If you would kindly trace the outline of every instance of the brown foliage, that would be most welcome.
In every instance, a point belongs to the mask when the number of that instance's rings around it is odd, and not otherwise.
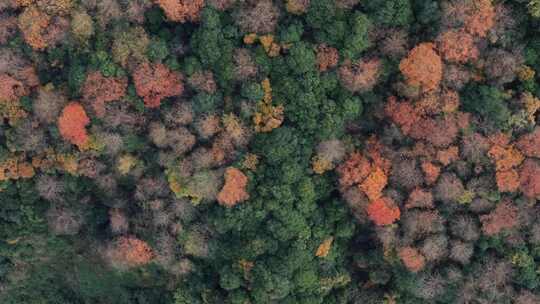
[[[339,69],[339,78],[342,85],[348,90],[352,92],[363,92],[371,90],[376,84],[378,80],[381,68],[381,63],[379,59],[374,59],[366,60],[360,59],[353,63],[347,60]]]
[[[491,0],[474,0],[469,2],[469,7],[468,12],[465,16],[465,29],[471,33],[477,35],[481,37],[486,37],[487,31],[493,27],[495,20],[495,11]]]
[[[519,48],[510,52],[502,49],[491,49],[486,56],[485,63],[485,77],[495,82],[496,84],[501,85],[514,81],[520,68],[524,62],[524,59]]]
[[[245,80],[253,77],[257,75],[258,71],[258,67],[253,59],[249,50],[242,48],[237,48],[233,56],[234,66],[234,76],[236,80]]]
[[[476,218],[472,216],[468,215],[459,215],[452,218],[450,224],[450,231],[453,236],[462,240],[466,242],[474,242],[478,240],[480,236],[480,232],[478,223]]]
[[[248,199],[249,195],[246,190],[248,179],[241,170],[232,167],[228,167],[225,172],[225,183],[222,189],[219,193],[217,197],[218,203],[227,207],[232,207],[239,203]]]
[[[12,102],[16,101],[21,97],[28,94],[28,91],[22,82],[6,74],[0,74],[0,101],[7,102]]]
[[[489,29],[491,29],[495,22],[495,11],[490,0],[452,0],[443,3],[442,7],[443,11],[443,21],[445,26],[450,27],[462,27],[471,34],[476,35],[481,37],[485,37]]]
[[[449,148],[442,150],[438,151],[437,154],[437,159],[443,166],[447,166],[456,161],[459,159],[459,148],[456,146],[450,146]]]
[[[273,32],[275,30],[279,17],[279,9],[275,6],[271,0],[259,0],[257,1],[247,1],[241,8],[236,17],[236,21],[241,30],[245,33],[257,33],[264,34]]]
[[[191,86],[197,90],[212,94],[216,92],[217,86],[211,71],[198,71],[188,78],[188,82]]]
[[[399,66],[400,70],[406,78],[409,85],[419,87],[425,92],[437,88],[442,78],[442,73],[443,65],[441,59],[435,50],[435,45],[432,43],[421,43],[411,50],[406,58],[401,61]]]
[[[156,3],[164,10],[165,14],[170,21],[179,22],[183,23],[187,21],[197,21],[199,18],[200,12],[204,5],[204,0],[155,0]]]
[[[402,131],[404,135],[408,135],[412,129],[413,125],[417,124],[421,117],[411,103],[407,102],[398,102],[396,96],[390,96],[385,106],[385,114],[395,123],[399,126]]]
[[[448,237],[444,234],[439,234],[437,235],[429,236],[423,241],[421,246],[420,251],[426,259],[428,261],[440,261],[448,255]]]
[[[443,58],[448,61],[453,62],[464,63],[468,61],[477,59],[479,52],[474,43],[473,37],[469,34],[462,30],[448,30],[440,35],[437,42],[438,46],[438,50],[442,53]]]
[[[405,247],[400,249],[398,254],[400,258],[409,271],[413,272],[417,272],[423,269],[425,265],[425,259],[423,255],[416,249],[412,247]]]
[[[464,67],[460,65],[453,64],[449,64],[444,66],[443,77],[443,85],[449,88],[459,90],[465,86],[465,84],[469,82],[472,76],[470,71]]]
[[[222,11],[226,10],[232,6],[238,0],[206,0],[206,3],[211,6],[217,9],[218,10]]]
[[[110,228],[113,233],[115,234],[119,234],[124,233],[128,230],[129,226],[128,220],[124,213],[119,209],[115,208],[111,208],[109,211]]]
[[[162,99],[164,98],[181,95],[184,88],[182,82],[182,75],[178,72],[171,71],[168,67],[160,63],[152,64],[145,62],[137,67],[133,75],[136,91],[139,96],[143,97],[144,101],[146,107],[151,108],[159,107]]]
[[[380,35],[382,39],[378,44],[380,45],[380,51],[385,55],[389,56],[393,58],[401,58],[407,54],[408,46],[408,35],[407,31],[392,29],[387,30],[382,30]]]
[[[487,152],[490,148],[490,144],[487,138],[482,135],[478,133],[473,133],[464,136],[461,141],[461,156],[465,159],[474,163],[478,163],[482,161],[487,156]]]
[[[418,161],[413,158],[404,158],[400,156],[394,159],[392,166],[392,170],[390,175],[390,179],[392,183],[407,190],[411,190],[415,188],[420,186],[423,182],[423,176],[421,171],[418,165]]]
[[[482,230],[486,236],[497,234],[504,229],[509,229],[515,227],[518,223],[518,208],[508,201],[505,201],[498,204],[495,210],[488,214],[480,216],[480,220],[482,224]]]
[[[454,142],[458,135],[459,129],[457,116],[447,115],[448,116],[432,118],[427,117],[420,119],[417,123],[412,126],[409,136],[417,140],[422,139],[436,147],[446,147]]]
[[[17,30],[17,18],[4,14],[0,14],[0,44],[3,44],[9,41],[9,39],[14,36]]]
[[[127,86],[127,78],[114,78],[104,77],[98,70],[89,74],[82,89],[82,93],[84,101],[90,103],[98,117],[102,117],[105,113],[105,103],[121,99],[125,95]]]
[[[329,69],[334,67],[338,64],[339,58],[339,54],[338,50],[325,44],[321,44],[316,47],[317,55],[316,53],[319,71],[323,72]]]
[[[537,126],[533,132],[526,134],[522,135],[518,140],[516,144],[517,147],[525,156],[530,157],[540,158],[540,127]]]
[[[425,190],[420,188],[416,188],[411,192],[407,201],[405,205],[405,208],[409,209],[414,208],[428,208],[430,209],[435,207],[433,201],[433,197],[430,191]]]
[[[47,214],[47,218],[49,226],[50,231],[57,235],[74,235],[78,233],[83,222],[83,216],[69,209],[53,206],[48,210]]]
[[[444,203],[458,203],[460,198],[464,193],[465,189],[460,179],[453,173],[443,173],[434,188],[434,195],[435,199]]]
[[[538,199],[540,196],[540,161],[530,158],[525,160],[525,161],[520,172],[520,189],[526,197],[533,199]]]

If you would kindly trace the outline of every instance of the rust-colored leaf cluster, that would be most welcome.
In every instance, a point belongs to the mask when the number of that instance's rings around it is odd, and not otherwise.
[[[339,58],[339,54],[338,50],[325,44],[321,44],[317,46],[316,52],[317,51],[316,55],[319,71],[324,72],[338,65]]]
[[[89,74],[82,89],[83,100],[90,104],[98,117],[102,117],[105,113],[105,103],[121,99],[125,95],[127,86],[127,78],[122,78],[104,77],[98,70]]]
[[[154,0],[163,10],[165,14],[170,21],[184,23],[188,21],[198,21],[200,14],[200,12],[204,5],[204,0]]]
[[[61,114],[58,120],[58,128],[62,137],[66,140],[77,146],[82,147],[88,142],[89,137],[85,128],[90,122],[90,120],[81,104],[76,102],[72,102],[63,109]]]
[[[151,108],[159,107],[162,99],[169,97],[181,95],[184,89],[182,81],[182,75],[178,72],[171,71],[168,67],[160,63],[153,64],[146,62],[144,62],[136,68],[133,74],[133,77],[137,94],[143,98],[146,107]]]
[[[498,233],[505,229],[509,229],[515,227],[518,223],[518,211],[517,207],[507,200],[498,204],[495,210],[490,213],[479,217],[482,223],[482,231],[487,235],[493,235]]]
[[[433,90],[438,86],[442,78],[443,65],[440,57],[437,53],[434,43],[421,43],[411,50],[406,58],[401,61],[399,67],[406,79],[408,84],[412,86],[421,88],[421,90],[425,92]]]
[[[233,167],[228,167],[225,172],[225,183],[222,189],[218,194],[217,199],[220,204],[228,207],[232,207],[239,203],[248,199],[250,195],[246,192],[246,188],[248,183],[248,179],[243,172],[238,169]]]
[[[401,213],[399,208],[391,198],[386,197],[382,197],[373,201],[369,204],[367,208],[367,212],[369,217],[375,224],[380,226],[392,224],[400,218]]]
[[[147,264],[154,258],[154,254],[152,248],[145,242],[133,236],[121,236],[113,242],[106,251],[105,255],[113,266],[123,269],[140,266]]]
[[[413,272],[417,272],[421,270],[425,267],[426,262],[424,257],[416,248],[410,247],[404,247],[400,249],[398,254],[403,263],[409,271]]]

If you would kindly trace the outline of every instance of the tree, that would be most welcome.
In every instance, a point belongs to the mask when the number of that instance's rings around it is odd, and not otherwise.
[[[123,270],[147,264],[154,258],[154,254],[152,248],[145,242],[132,236],[120,236],[108,245],[103,254],[113,267]]]
[[[165,14],[170,21],[184,23],[188,21],[198,21],[200,12],[204,5],[204,0],[155,0],[160,7],[164,10]]]
[[[240,29],[245,33],[253,33],[264,34],[274,32],[280,15],[279,10],[273,3],[271,0],[260,0],[258,1],[246,1],[246,3],[242,5],[236,16],[236,22]]]
[[[182,75],[178,72],[172,71],[164,65],[160,63],[152,64],[145,62],[136,68],[133,75],[136,91],[139,96],[143,97],[144,101],[146,107],[151,108],[159,107],[162,99],[164,98],[181,95],[183,91]]]
[[[372,24],[368,17],[364,14],[356,12],[349,21],[349,28],[347,32],[351,34],[349,36],[345,36],[344,45],[342,53],[346,59],[355,60],[359,59],[360,54],[371,46],[371,40],[370,42],[369,32],[372,28]]]
[[[480,216],[480,220],[482,224],[482,230],[485,235],[489,236],[500,233],[504,229],[509,229],[515,227],[518,223],[518,211],[517,207],[508,201],[503,201],[498,204],[495,210],[488,214]]]
[[[290,14],[300,15],[306,13],[310,3],[310,0],[287,0],[286,7],[287,12],[292,13]]]
[[[105,113],[105,103],[121,99],[126,94],[127,84],[127,78],[120,78],[104,77],[98,70],[89,74],[82,89],[83,100],[92,106],[98,117],[102,117]]]
[[[536,198],[537,200],[540,195],[540,161],[530,158],[525,160],[519,175],[520,175],[520,189],[524,194],[527,197],[534,200]]]
[[[21,97],[28,94],[26,88],[22,82],[6,74],[0,74],[0,101],[7,102],[12,102],[16,101]]]
[[[358,92],[365,92],[371,90],[377,83],[381,70],[381,63],[379,59],[363,60],[361,59],[354,62],[346,61],[339,69],[339,75],[340,81],[345,88],[351,92],[355,93]]]
[[[246,176],[240,170],[233,167],[228,167],[225,172],[225,183],[222,189],[219,193],[217,197],[218,202],[222,205],[228,207],[232,207],[239,203],[248,199],[249,195],[246,191],[248,180]]]
[[[71,27],[71,31],[78,40],[82,42],[86,42],[94,33],[94,24],[91,16],[84,11],[80,11],[78,12],[74,12],[72,18]]]
[[[85,128],[90,122],[90,121],[83,107],[79,103],[75,102],[72,102],[65,107],[64,108],[58,120],[58,127],[61,134],[63,138],[76,145],[80,147],[84,146],[87,142],[89,138],[87,132]]]
[[[0,14],[0,44],[4,44],[12,37],[16,34],[17,28],[17,18],[6,14],[2,14],[1,16]]]
[[[368,159],[364,157],[361,153],[356,152],[351,154],[347,160],[339,166],[338,165],[337,171],[339,175],[339,182],[342,187],[349,187],[360,183],[368,176],[371,169],[371,165]]]
[[[442,78],[442,73],[443,65],[441,59],[435,50],[435,45],[432,43],[421,43],[411,50],[406,58],[401,61],[399,67],[406,79],[409,85],[419,87],[425,92],[433,90],[437,88]]]
[[[366,8],[370,14],[375,22],[383,26],[395,27],[400,26],[407,26],[411,23],[413,14],[411,5],[410,0],[375,0],[362,3]]]
[[[320,72],[324,72],[334,67],[338,64],[339,58],[339,54],[338,50],[325,44],[318,45],[316,50],[317,54],[316,53],[318,66]]]
[[[470,60],[476,60],[479,55],[479,51],[475,45],[473,36],[469,34],[462,30],[449,30],[439,35],[437,42],[438,50],[442,53],[442,57],[449,62],[453,62],[464,63]]]
[[[369,217],[375,224],[380,226],[392,224],[393,223],[400,218],[400,212],[399,208],[391,198],[386,197],[382,197],[373,201],[369,204],[367,208],[367,212]]]
[[[495,23],[495,11],[491,0],[453,0],[442,3],[443,19],[443,23],[445,27],[462,27],[471,34],[481,37],[485,37],[489,29],[491,29]]]
[[[540,158],[540,127],[537,126],[533,131],[533,132],[522,135],[517,141],[516,146],[525,156],[530,157]]]
[[[413,272],[417,272],[421,270],[425,267],[425,259],[423,255],[416,249],[412,247],[404,247],[400,249],[398,254],[402,261],[409,271]]]
[[[20,14],[18,21],[19,27],[24,36],[25,41],[33,48],[38,50],[46,48],[48,44],[43,35],[44,31],[46,31],[50,21],[50,17],[33,6],[31,6],[24,9],[23,13]]]

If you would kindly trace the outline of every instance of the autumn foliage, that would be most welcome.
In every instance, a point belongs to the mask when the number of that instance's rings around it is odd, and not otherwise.
[[[58,120],[58,126],[60,133],[63,138],[76,145],[80,147],[87,143],[88,139],[88,135],[85,128],[90,122],[90,121],[84,109],[80,104],[76,102],[72,102],[65,107],[62,112]]]
[[[414,272],[418,272],[424,268],[426,262],[424,256],[416,249],[412,247],[405,247],[400,249],[398,254],[400,258],[409,271]]]
[[[22,82],[6,74],[0,74],[0,101],[15,101],[22,96],[26,95],[27,91],[24,86]]]
[[[334,67],[338,64],[339,58],[339,54],[338,50],[325,44],[320,44],[322,45],[317,46],[317,62],[319,71],[324,72]]]
[[[136,91],[139,96],[143,97],[144,101],[146,107],[151,108],[159,107],[162,99],[164,98],[181,95],[183,91],[182,75],[180,73],[172,71],[167,67],[161,63],[153,64],[146,62],[137,67],[133,75]]]
[[[421,43],[411,50],[406,58],[401,61],[399,67],[401,71],[407,80],[407,83],[412,86],[419,87],[424,91],[429,91],[435,89],[439,84],[442,78],[442,73],[443,65],[440,57],[435,50],[435,45],[432,43]]]
[[[204,0],[155,0],[156,3],[164,10],[165,14],[170,21],[179,22],[183,23],[187,21],[197,21],[199,18],[200,12],[204,5]]]
[[[145,265],[155,257],[151,247],[146,242],[131,236],[121,236],[112,243],[106,252],[106,256],[113,266],[123,269]]]
[[[373,201],[369,204],[367,208],[367,212],[369,217],[375,224],[380,226],[384,225],[388,225],[393,223],[401,217],[400,209],[396,205],[393,200],[387,197],[383,197]]]
[[[470,60],[475,60],[479,55],[479,51],[475,45],[474,42],[473,36],[461,30],[450,30],[441,34],[438,39],[438,48],[442,55],[444,59],[450,62],[455,62],[464,63]]]
[[[344,63],[344,65],[339,68],[339,77],[342,84],[346,89],[352,92],[363,92],[371,90],[376,84],[380,75],[382,66],[379,59],[361,60],[353,62],[348,61]]]
[[[533,199],[538,199],[540,196],[540,161],[535,159],[529,158],[523,164],[522,168],[520,172],[520,189],[526,197]]]
[[[525,134],[519,138],[516,144],[518,148],[525,156],[530,157],[540,158],[540,127],[536,127],[533,132]]]
[[[235,206],[237,204],[248,199],[249,195],[246,190],[248,179],[242,171],[233,167],[228,167],[225,172],[225,183],[222,189],[219,193],[217,197],[218,202],[222,205],[229,207]]]
[[[496,234],[500,232],[504,229],[508,229],[512,228],[518,224],[518,211],[517,207],[508,201],[506,201],[499,203],[496,209],[487,215],[479,216],[482,224],[482,231],[488,236]]]
[[[90,73],[87,77],[86,81],[82,90],[83,100],[91,104],[97,116],[100,117],[105,114],[105,103],[121,99],[125,95],[127,86],[127,78],[113,78],[105,77],[98,71]]]

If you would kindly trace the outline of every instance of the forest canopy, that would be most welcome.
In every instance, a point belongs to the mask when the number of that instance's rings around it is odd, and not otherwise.
[[[11,304],[433,304],[540,304],[540,85],[540,0],[0,0],[0,303]]]

